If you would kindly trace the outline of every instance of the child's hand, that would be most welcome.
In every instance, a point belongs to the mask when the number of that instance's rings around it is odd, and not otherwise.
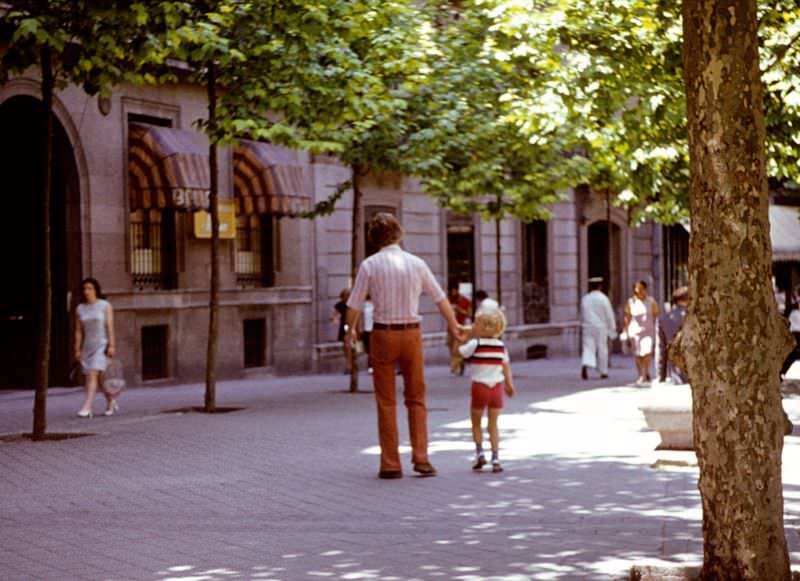
[[[512,384],[508,383],[504,384],[505,392],[506,393],[508,397],[513,397],[515,394],[515,390]]]

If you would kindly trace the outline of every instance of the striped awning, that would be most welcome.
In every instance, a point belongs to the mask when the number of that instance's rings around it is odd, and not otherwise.
[[[311,200],[303,167],[298,163],[296,151],[275,145],[242,139],[234,150],[233,158],[234,190],[237,215],[270,214],[280,216],[296,216],[310,209]]]
[[[186,210],[208,209],[209,205],[210,184],[209,149],[207,138],[202,133],[137,123],[131,123],[129,127],[128,160],[130,206],[131,210],[171,208]]]
[[[769,209],[770,231],[773,255],[773,261],[777,262],[788,261],[800,261],[800,207],[784,206],[770,204]]]

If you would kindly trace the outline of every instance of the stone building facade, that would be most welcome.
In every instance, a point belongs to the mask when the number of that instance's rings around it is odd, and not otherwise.
[[[201,380],[205,368],[210,250],[206,220],[198,211],[207,205],[207,142],[193,125],[207,114],[205,94],[201,87],[181,84],[159,87],[118,87],[109,98],[89,97],[76,87],[57,92],[55,100],[55,148],[51,246],[53,250],[53,384],[66,385],[71,363],[72,311],[79,297],[81,278],[97,277],[116,311],[117,353],[132,384]],[[341,290],[349,286],[352,197],[346,195],[332,216],[311,220],[296,217],[299,212],[324,198],[351,174],[330,159],[244,141],[238,147],[221,150],[219,173],[221,211],[227,218],[221,250],[219,377],[237,377],[252,373],[300,373],[335,368],[342,363],[330,314]],[[621,320],[621,306],[634,280],[642,278],[661,288],[661,228],[651,225],[630,228],[626,211],[608,207],[604,195],[584,188],[568,192],[564,202],[552,206],[553,220],[526,225],[510,219],[500,224],[502,302],[509,318],[508,339],[515,357],[577,354],[580,345],[578,302],[590,276],[601,274],[610,278],[610,293]],[[43,250],[38,242],[42,138],[38,78],[25,74],[0,87],[0,126],[5,137],[0,157],[6,206],[0,229],[7,269],[13,281],[0,291],[0,351],[3,388],[32,386],[42,280],[37,269]],[[425,258],[442,285],[455,284],[497,297],[496,224],[452,214],[435,206],[412,178],[392,175],[371,175],[365,179],[357,245],[360,259],[367,253],[363,226],[376,211],[394,211],[406,229],[405,248]],[[445,360],[444,325],[429,298],[421,300],[428,361]]]
[[[205,374],[210,248],[200,208],[208,205],[207,141],[192,125],[206,115],[205,93],[199,86],[175,85],[166,87],[121,87],[108,100],[88,96],[76,87],[60,91],[55,98],[55,148],[51,246],[53,250],[53,384],[65,385],[71,364],[72,310],[79,297],[82,277],[97,277],[115,310],[118,353],[133,384],[200,380]],[[255,371],[295,372],[309,370],[314,335],[308,322],[313,320],[313,223],[290,217],[310,204],[312,187],[307,154],[252,144],[221,150],[219,173],[221,207],[229,216],[226,237],[221,243],[219,375],[224,378]],[[7,263],[17,282],[1,291],[0,366],[14,370],[2,378],[4,387],[31,386],[39,313],[41,247],[38,243],[42,134],[37,128],[40,117],[39,83],[35,76],[21,76],[0,87],[0,124],[6,137],[2,162],[5,188],[10,199],[0,234],[5,249],[13,249]]]
[[[577,355],[580,347],[579,303],[590,276],[603,276],[610,281],[610,295],[621,324],[623,304],[636,280],[647,280],[656,299],[662,300],[661,227],[650,224],[630,228],[627,210],[608,206],[606,197],[585,187],[567,192],[564,201],[551,207],[552,220],[525,224],[509,219],[500,224],[502,302],[509,322],[506,339],[515,357]],[[363,186],[358,247],[359,260],[367,254],[364,225],[377,210],[393,212],[407,230],[403,246],[426,260],[443,287],[455,284],[473,290],[482,289],[497,299],[497,224],[480,221],[478,217],[454,215],[435,206],[411,177],[372,175]],[[316,344],[314,356],[317,368],[335,369],[342,364],[340,346],[335,342],[336,326],[329,321],[340,291],[350,286],[350,258],[353,199],[346,197],[331,217],[318,220],[315,225],[316,250],[315,263]],[[422,297],[421,311],[429,361],[445,361],[445,324],[430,299]],[[346,169],[328,164],[314,164],[315,200],[325,199],[332,187],[350,177]]]

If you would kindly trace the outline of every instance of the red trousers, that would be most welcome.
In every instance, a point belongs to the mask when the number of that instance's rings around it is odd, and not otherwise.
[[[404,402],[407,409],[413,463],[428,463],[427,411],[425,401],[424,362],[421,329],[404,330],[374,330],[371,337],[371,355],[373,370],[373,382],[377,408],[379,441],[381,450],[380,470],[385,471],[401,470],[396,412],[396,369],[399,365],[404,381]]]

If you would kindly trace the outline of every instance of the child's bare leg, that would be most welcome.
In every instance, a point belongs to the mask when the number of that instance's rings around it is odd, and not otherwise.
[[[488,429],[492,452],[494,456],[499,450],[499,439],[498,420],[501,410],[500,408],[489,408],[488,413]]]
[[[482,428],[481,424],[482,420],[483,410],[481,409],[471,408],[471,420],[473,440],[474,440],[477,449],[482,449]]]
[[[481,408],[471,408],[471,419],[473,438],[475,443],[476,451],[475,463],[473,465],[473,470],[480,470],[485,465],[486,461],[483,454],[482,441],[482,430],[481,426],[483,411]]]
[[[498,420],[501,410],[500,408],[490,408],[488,413],[489,421],[488,427],[492,451],[491,462],[492,464],[492,472],[501,472],[503,469],[499,460],[499,439]]]

